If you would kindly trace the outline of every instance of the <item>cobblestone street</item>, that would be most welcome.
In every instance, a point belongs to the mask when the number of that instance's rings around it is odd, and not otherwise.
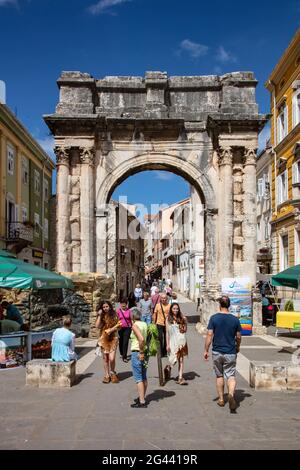
[[[185,367],[186,387],[175,384],[176,370],[172,378],[164,387],[159,387],[156,360],[152,358],[149,367],[149,408],[132,410],[129,405],[136,396],[136,388],[132,378],[130,363],[125,364],[118,359],[117,368],[121,380],[119,384],[102,384],[102,361],[94,355],[94,341],[79,340],[78,347],[81,358],[76,367],[80,374],[78,384],[70,389],[58,390],[34,389],[25,386],[25,369],[1,371],[0,382],[1,424],[1,449],[118,449],[168,450],[183,449],[299,449],[300,420],[299,415],[300,393],[282,392],[255,392],[242,375],[238,374],[237,398],[239,406],[235,414],[230,414],[228,406],[221,408],[217,406],[211,362],[207,363],[202,360],[203,338],[195,329],[195,323],[190,323],[188,331],[189,355]],[[280,348],[260,337],[245,338],[241,353],[246,359],[254,357],[265,358],[265,354],[278,356]],[[182,304],[184,311],[190,316],[196,315],[195,305],[189,302]],[[240,371],[246,377],[241,360]]]

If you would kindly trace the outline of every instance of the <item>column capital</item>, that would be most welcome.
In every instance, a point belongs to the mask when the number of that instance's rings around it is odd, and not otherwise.
[[[225,165],[229,165],[232,166],[233,162],[233,155],[232,148],[230,147],[219,147],[218,152],[218,160],[219,166]]]
[[[257,161],[257,159],[256,150],[253,148],[245,148],[244,157],[244,165],[256,165]]]
[[[87,148],[85,147],[79,147],[80,158],[80,162],[83,164],[87,164],[93,166],[94,164],[95,151],[94,147]]]
[[[54,151],[56,155],[56,159],[57,165],[59,165],[63,164],[68,166],[69,164],[70,153],[71,147],[55,146]]]

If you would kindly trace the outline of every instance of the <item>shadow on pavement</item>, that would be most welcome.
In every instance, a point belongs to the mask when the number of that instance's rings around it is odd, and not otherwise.
[[[94,373],[87,373],[85,374],[80,374],[76,375],[75,385],[77,385],[84,380],[93,376],[94,376]]]
[[[126,380],[127,378],[132,377],[132,372],[130,371],[126,371],[124,372],[118,372],[118,375],[120,382]]]
[[[190,324],[195,324],[199,322],[200,320],[200,315],[198,314],[196,315],[186,315],[187,321]]]
[[[155,401],[157,402],[166,398],[169,398],[176,395],[175,392],[172,391],[156,390],[151,393],[152,394],[147,395],[147,400],[150,404],[151,401]]]
[[[197,373],[193,371],[189,371],[191,372],[184,373],[183,375],[186,380],[191,381],[195,379],[196,377],[199,378],[200,378],[200,375]]]

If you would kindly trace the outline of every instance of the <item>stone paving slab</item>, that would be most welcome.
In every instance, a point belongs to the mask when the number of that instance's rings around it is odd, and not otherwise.
[[[95,357],[75,386],[67,390],[33,389],[25,386],[25,369],[0,372],[0,405],[1,413],[0,428],[1,438],[0,449],[100,449],[190,450],[205,449],[299,449],[300,422],[299,418],[300,392],[257,392],[249,387],[248,382],[238,375],[237,399],[240,405],[235,414],[231,414],[227,404],[223,409],[216,405],[215,381],[211,361],[205,362],[202,358],[204,339],[196,331],[193,324],[189,324],[188,331],[189,355],[185,363],[185,374],[188,386],[180,386],[172,379],[163,387],[159,387],[156,360],[152,359],[149,366],[149,385],[148,396],[150,403],[147,409],[131,409],[130,404],[137,395],[136,387],[133,381],[130,362],[126,364],[117,359],[117,367],[121,380],[119,384],[102,384],[102,360]],[[266,348],[257,350],[249,349],[242,352],[249,358],[254,350],[262,361],[269,354],[276,357],[277,351]],[[192,314],[194,305],[189,302],[188,306]],[[177,376],[177,370],[173,369],[172,376]],[[251,345],[251,337],[246,341]]]

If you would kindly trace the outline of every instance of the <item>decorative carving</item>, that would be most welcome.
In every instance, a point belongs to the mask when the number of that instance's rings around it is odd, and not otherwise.
[[[83,164],[94,165],[94,162],[95,152],[94,148],[85,148],[81,147],[79,148],[80,156],[80,162]]]
[[[253,148],[245,148],[244,159],[244,165],[256,165],[257,159],[256,150]]]
[[[233,153],[231,148],[226,148],[220,147],[218,151],[219,166],[224,165],[232,165],[233,163]]]
[[[54,151],[56,155],[56,159],[57,165],[66,164],[64,165],[69,165],[70,161],[70,153],[71,147],[55,146]]]

